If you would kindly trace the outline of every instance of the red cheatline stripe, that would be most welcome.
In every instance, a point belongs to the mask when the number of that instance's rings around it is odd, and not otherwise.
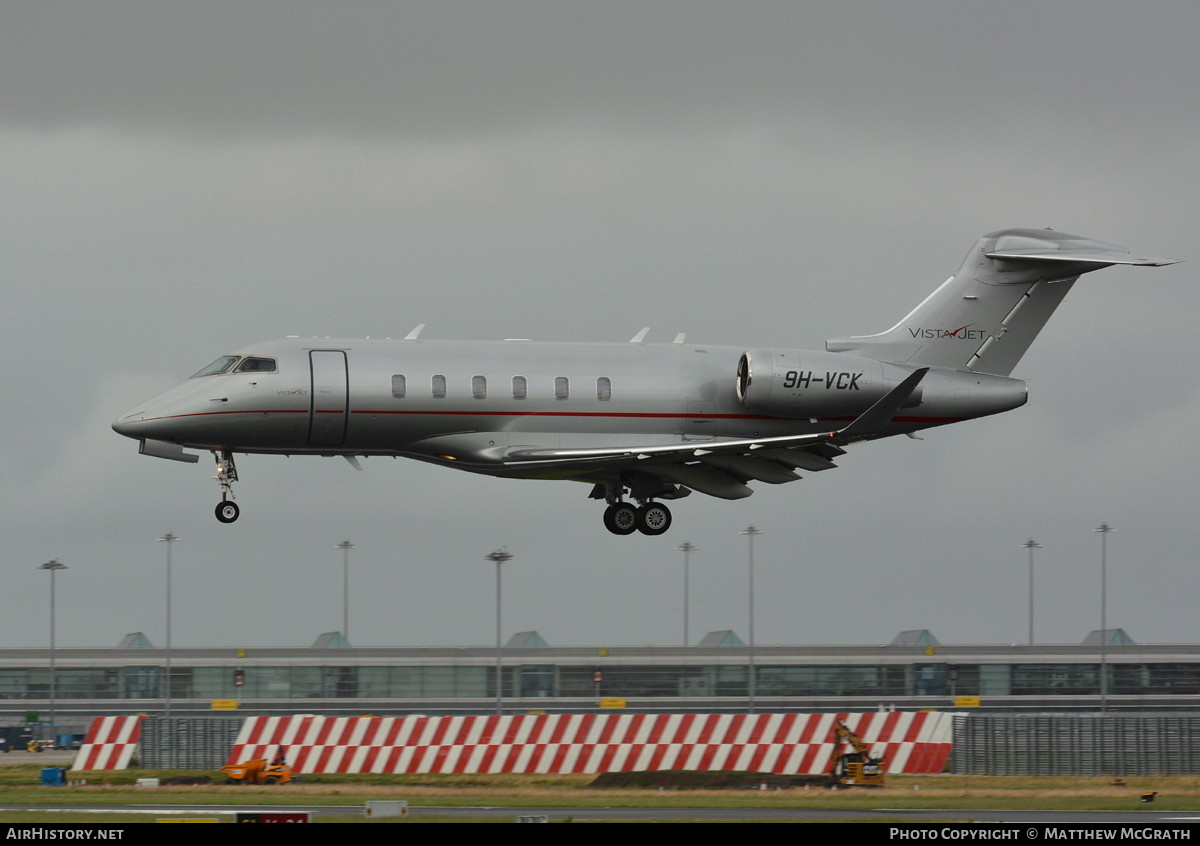
[[[670,412],[620,412],[498,411],[396,410],[356,410],[348,412],[352,415],[464,416],[473,417],[544,417],[640,419],[751,420],[774,420],[784,422],[794,419],[752,414],[694,414]],[[309,409],[249,409],[179,414],[139,419],[129,423],[141,423],[197,417],[248,414],[253,415],[276,414],[309,414]],[[906,423],[948,423],[959,422],[972,418],[962,417],[930,417],[896,416],[891,422]],[[831,422],[850,422],[857,418],[852,416],[819,418]],[[344,409],[330,410],[317,410],[316,414],[343,414]]]

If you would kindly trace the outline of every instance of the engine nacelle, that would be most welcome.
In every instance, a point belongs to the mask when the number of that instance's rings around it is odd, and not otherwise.
[[[760,349],[745,352],[739,361],[736,383],[737,398],[751,411],[776,417],[821,419],[854,418],[884,396],[914,370],[856,356],[800,350]],[[920,405],[922,392],[919,386],[904,407]]]

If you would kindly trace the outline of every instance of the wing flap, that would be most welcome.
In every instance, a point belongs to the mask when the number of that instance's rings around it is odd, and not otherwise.
[[[812,435],[772,437],[768,438],[706,441],[701,448],[695,442],[684,444],[576,449],[538,449],[518,448],[507,453],[504,460],[505,466],[516,467],[535,464],[545,466],[577,463],[640,462],[654,463],[660,461],[696,461],[708,455],[738,455],[762,446],[793,448],[819,446],[838,436],[838,431]]]
[[[772,484],[779,484],[797,480],[801,477],[783,464],[757,456],[751,457],[739,455],[733,456],[710,455],[701,457],[701,463],[712,466],[745,480],[752,479]]]
[[[662,466],[654,469],[656,475],[709,495],[728,500],[741,499],[751,495],[753,490],[734,477],[720,470],[696,465],[675,464]]]
[[[794,449],[768,448],[756,451],[755,456],[769,459],[780,464],[813,472],[836,468],[836,464],[828,458],[817,453],[812,449]]]
[[[743,483],[749,478],[776,484],[801,478],[793,470],[799,466],[813,471],[835,467],[831,459],[846,453],[839,444],[870,437],[889,422],[914,392],[929,368],[921,368],[914,371],[887,394],[841,430],[827,433],[763,438],[705,441],[701,447],[693,443],[680,444],[579,449],[544,449],[519,447],[507,452],[503,465],[510,468],[594,468],[599,471],[621,465],[721,498],[734,499],[749,496],[753,491]]]

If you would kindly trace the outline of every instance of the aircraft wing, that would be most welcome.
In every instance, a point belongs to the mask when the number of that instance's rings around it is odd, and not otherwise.
[[[796,469],[818,471],[836,467],[832,459],[846,452],[840,445],[871,436],[892,419],[916,388],[930,368],[922,368],[913,372],[884,397],[842,429],[825,433],[746,439],[729,439],[666,445],[575,449],[514,449],[506,455],[503,464],[512,468],[569,468],[601,470],[619,466],[722,498],[733,499],[749,496],[753,491],[744,483],[750,479],[777,484],[799,479]]]

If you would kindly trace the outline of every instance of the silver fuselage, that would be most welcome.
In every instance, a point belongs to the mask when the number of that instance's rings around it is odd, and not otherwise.
[[[118,417],[113,429],[128,437],[208,450],[247,453],[404,456],[495,475],[597,479],[595,472],[555,472],[504,466],[504,456],[521,450],[647,446],[817,433],[839,428],[868,406],[867,389],[883,390],[915,368],[825,351],[757,350],[756,389],[787,395],[777,414],[750,407],[737,384],[739,363],[747,349],[690,344],[499,342],[315,339],[290,338],[251,345],[230,355],[271,359],[276,367],[268,372],[229,372],[192,378]],[[1026,402],[1025,382],[1010,378],[935,368],[922,380],[920,398],[869,437],[884,437],[1006,411]]]

